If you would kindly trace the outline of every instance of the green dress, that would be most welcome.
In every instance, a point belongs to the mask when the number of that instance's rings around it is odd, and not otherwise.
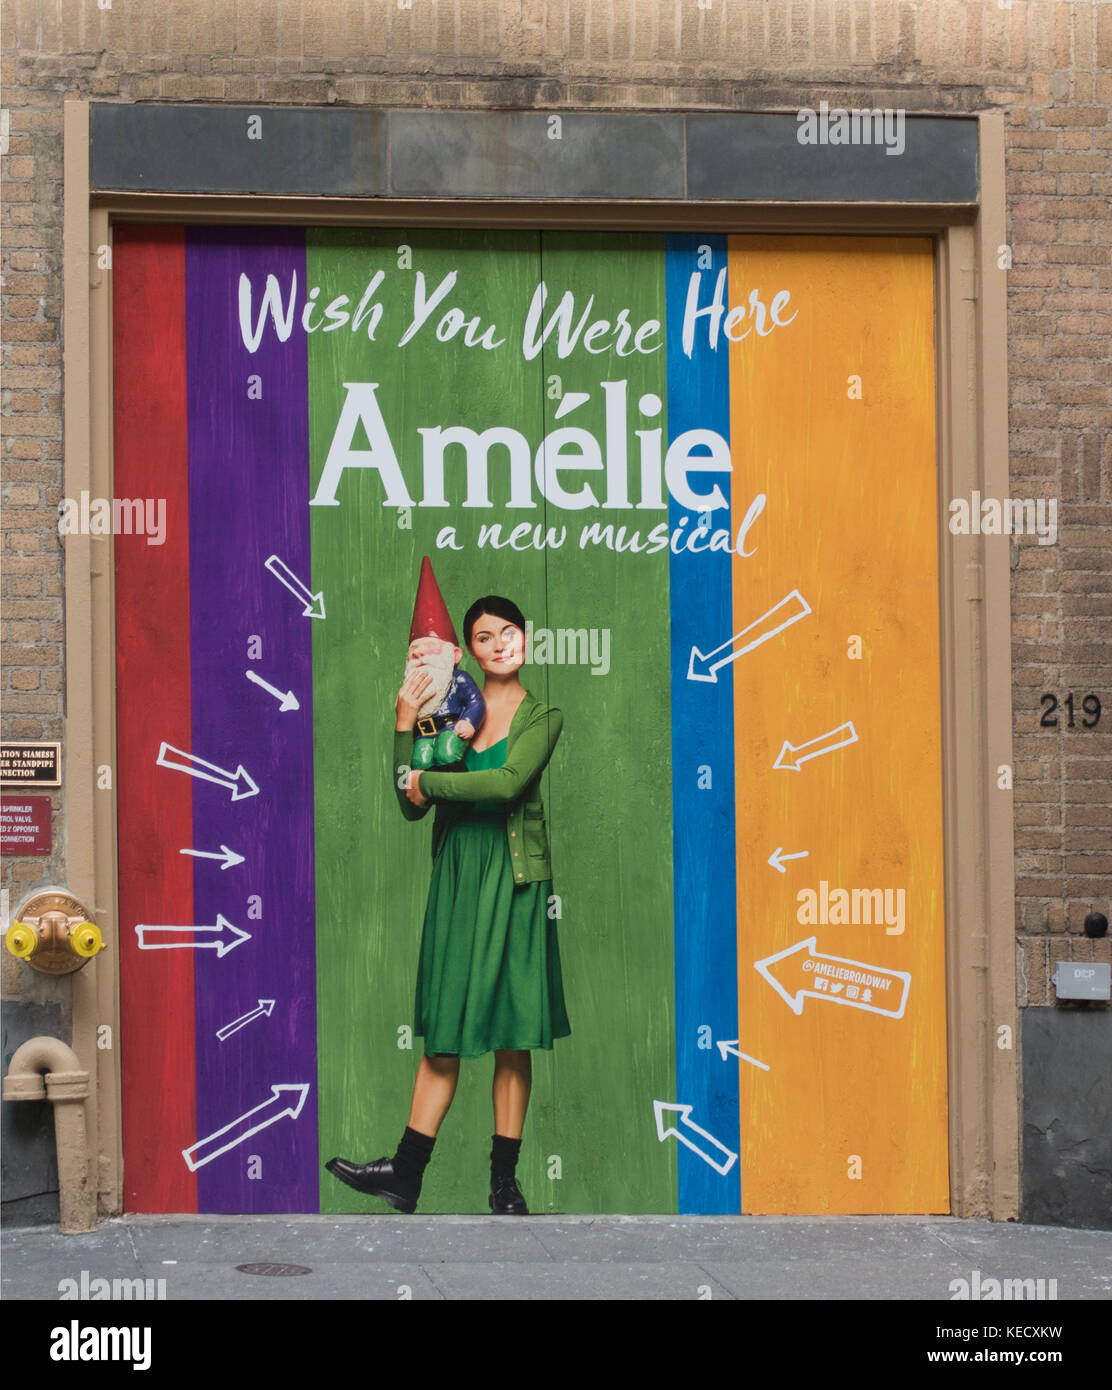
[[[415,1032],[425,1039],[425,1053],[475,1058],[496,1049],[551,1049],[554,1038],[570,1035],[563,992],[556,923],[548,914],[551,880],[515,886],[507,845],[505,804],[459,803],[459,818],[450,828],[433,868],[422,938],[415,1000]],[[464,760],[467,771],[489,770],[505,763],[506,738],[480,753],[468,748]]]

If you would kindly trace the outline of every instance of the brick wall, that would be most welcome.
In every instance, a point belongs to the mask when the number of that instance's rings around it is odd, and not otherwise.
[[[1048,975],[1060,957],[1110,959],[1110,941],[1089,944],[1080,931],[1091,906],[1109,912],[1112,884],[1112,231],[1106,208],[1112,189],[1112,0],[502,0],[98,0],[7,0],[2,12],[3,90],[11,124],[2,185],[3,538],[2,573],[3,733],[8,738],[61,738],[63,653],[61,559],[55,508],[61,494],[62,101],[68,93],[102,100],[582,109],[790,109],[819,102],[952,112],[999,109],[1007,113],[1012,496],[1059,498],[1057,545],[1012,540],[1017,917],[1021,1005],[1050,1002]],[[1040,728],[1041,694],[1098,694],[1106,711],[1097,729]],[[5,886],[64,876],[63,856],[49,861],[17,860],[2,867]],[[20,975],[5,955],[4,994],[18,990]],[[55,845],[65,832],[55,809]]]

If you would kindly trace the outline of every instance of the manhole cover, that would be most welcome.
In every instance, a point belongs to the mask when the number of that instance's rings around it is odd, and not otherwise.
[[[280,1277],[306,1275],[312,1272],[311,1268],[299,1265],[278,1263],[250,1263],[236,1266],[237,1271],[247,1274]]]

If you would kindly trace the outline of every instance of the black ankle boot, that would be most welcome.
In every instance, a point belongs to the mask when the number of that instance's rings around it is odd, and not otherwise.
[[[491,1188],[489,1203],[492,1213],[528,1215],[528,1208],[516,1180],[515,1171],[522,1141],[495,1134],[492,1138],[491,1165]]]
[[[413,1179],[411,1175],[398,1170],[392,1159],[386,1157],[361,1165],[339,1157],[334,1157],[325,1164],[326,1169],[343,1182],[357,1191],[379,1197],[401,1213],[414,1213],[421,1186],[421,1176]]]
[[[408,1214],[414,1212],[421,1189],[423,1174],[432,1154],[436,1139],[407,1127],[394,1157],[381,1159],[362,1165],[337,1157],[330,1160],[325,1165],[328,1171],[355,1190],[382,1198],[398,1211]]]
[[[529,1215],[528,1207],[515,1177],[492,1176],[489,1203],[492,1214],[506,1214]]]

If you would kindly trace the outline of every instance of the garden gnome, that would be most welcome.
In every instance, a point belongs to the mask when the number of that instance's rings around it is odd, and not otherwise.
[[[424,556],[422,562],[412,622],[405,677],[420,667],[433,679],[433,692],[418,710],[411,766],[417,770],[448,766],[461,761],[468,741],[485,719],[485,701],[474,680],[458,666],[462,658],[456,633],[433,572],[429,558]]]

